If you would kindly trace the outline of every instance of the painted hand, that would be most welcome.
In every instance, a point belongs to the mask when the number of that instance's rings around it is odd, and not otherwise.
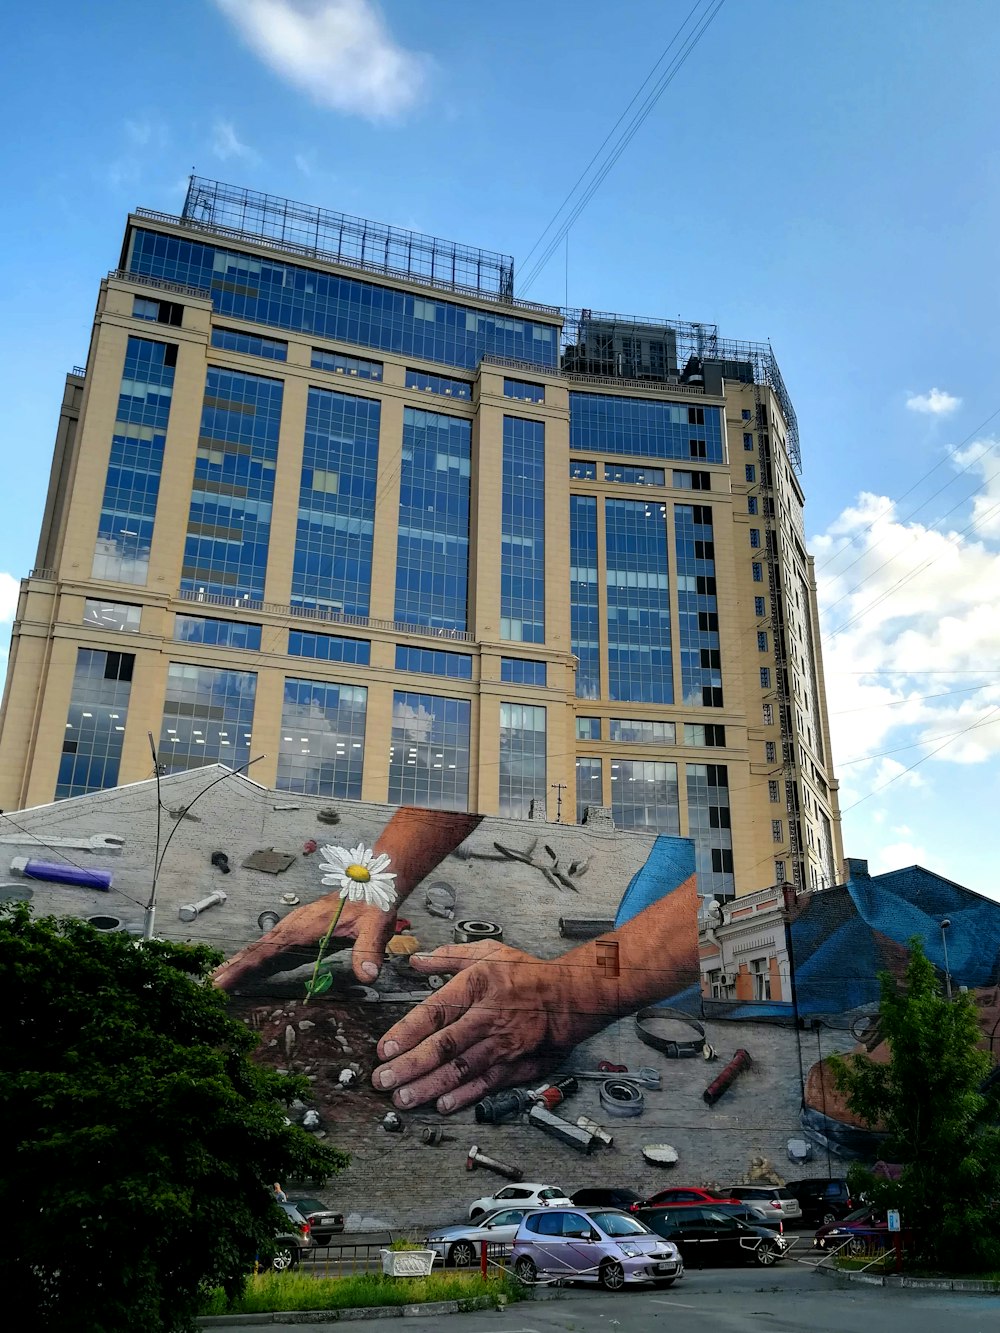
[[[614,1013],[600,1013],[593,1003],[580,1000],[580,969],[560,959],[544,961],[506,945],[483,942],[441,948],[431,953],[411,956],[412,969],[425,974],[451,972],[454,978],[387,1031],[376,1048],[383,1063],[376,1068],[371,1079],[376,1090],[393,1090],[393,1102],[400,1107],[413,1107],[435,1099],[438,1111],[448,1113],[469,1105],[496,1088],[526,1083],[545,1073],[584,1038],[614,1019]]]

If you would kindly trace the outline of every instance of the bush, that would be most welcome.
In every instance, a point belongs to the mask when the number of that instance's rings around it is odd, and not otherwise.
[[[520,1298],[521,1288],[514,1278],[506,1274],[484,1280],[480,1274],[454,1274],[436,1273],[426,1278],[393,1278],[375,1272],[339,1278],[319,1278],[299,1273],[277,1273],[270,1271],[250,1277],[242,1295],[228,1303],[222,1289],[214,1290],[202,1311],[205,1315],[267,1313],[276,1311],[327,1310],[406,1305],[434,1301],[455,1300],[462,1301],[482,1296],[503,1297],[510,1303]]]

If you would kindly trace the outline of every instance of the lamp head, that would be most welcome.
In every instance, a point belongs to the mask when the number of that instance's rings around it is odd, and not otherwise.
[[[946,930],[950,928],[951,923],[949,918],[945,917],[940,924],[942,930]]]

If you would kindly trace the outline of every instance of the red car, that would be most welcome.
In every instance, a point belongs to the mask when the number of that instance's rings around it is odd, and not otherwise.
[[[848,1254],[859,1254],[876,1248],[888,1248],[891,1242],[886,1215],[868,1206],[863,1206],[855,1210],[842,1219],[823,1225],[816,1231],[813,1243],[815,1249],[841,1249]]]
[[[740,1200],[719,1191],[697,1187],[673,1187],[659,1191],[646,1200],[646,1206],[668,1205],[673,1206],[696,1205],[723,1203],[743,1206]]]

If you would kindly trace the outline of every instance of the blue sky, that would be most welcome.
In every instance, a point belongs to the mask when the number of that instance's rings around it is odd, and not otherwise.
[[[835,756],[842,783],[846,851],[883,870],[917,861],[981,891],[1000,894],[983,831],[1000,799],[1000,286],[996,241],[1000,196],[1000,83],[995,76],[1000,9],[992,0],[729,0],[570,234],[557,255],[529,292],[537,300],[718,323],[724,336],[772,340],[800,418],[809,534],[820,578]],[[126,211],[137,204],[177,212],[190,170],[524,257],[684,16],[692,0],[478,4],[446,0],[173,0],[170,5],[49,2],[21,9],[8,34],[8,68],[0,90],[6,158],[0,375],[7,511],[0,533],[0,615],[10,622],[17,582],[33,562],[63,375],[86,354],[98,280],[117,260]]]

